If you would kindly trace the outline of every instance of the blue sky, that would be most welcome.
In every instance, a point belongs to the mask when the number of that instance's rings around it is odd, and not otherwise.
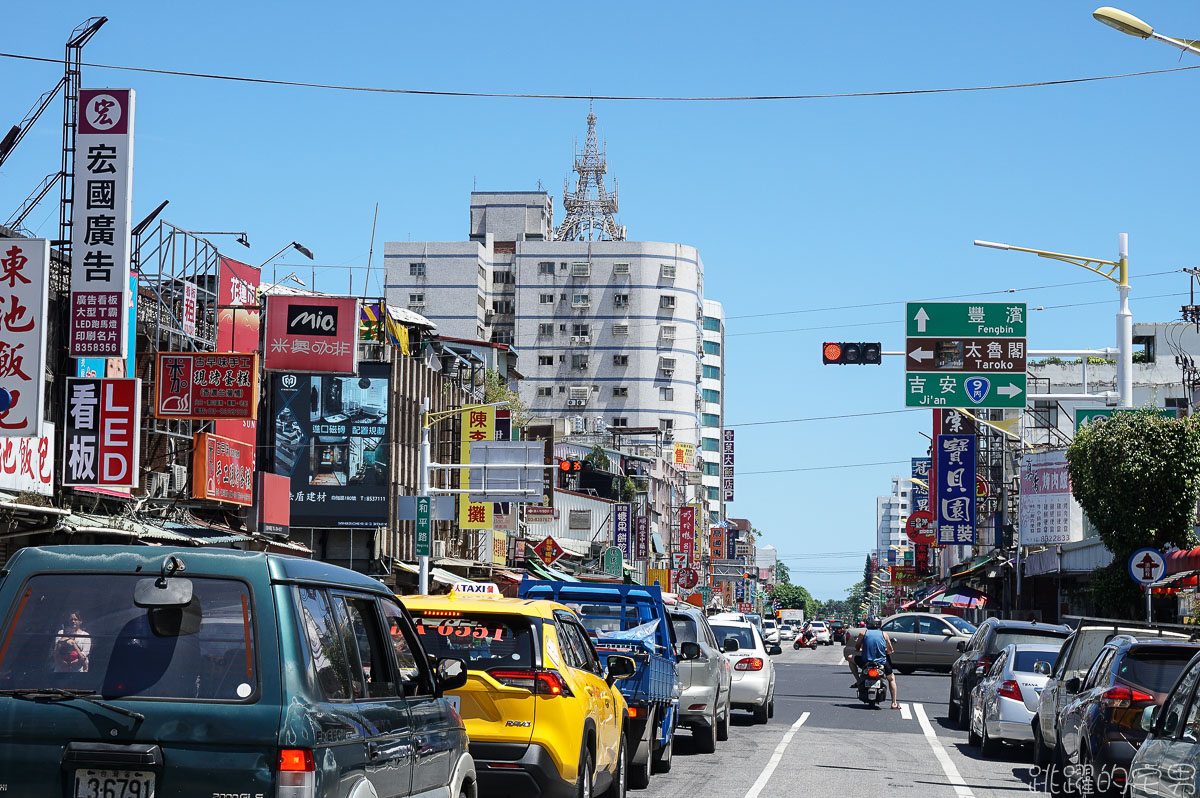
[[[1081,270],[1026,255],[973,248],[975,238],[1115,258],[1118,232],[1130,233],[1134,321],[1175,320],[1184,293],[1183,275],[1140,276],[1195,265],[1196,88],[1200,70],[1060,86],[913,96],[738,103],[596,102],[630,238],[696,245],[706,264],[706,295],[724,302],[728,316],[726,415],[730,424],[903,408],[902,369],[895,358],[876,368],[822,367],[818,347],[826,339],[881,340],[887,350],[903,344],[902,305],[826,311],[831,307],[1087,281]],[[85,51],[84,61],[347,85],[495,92],[666,95],[812,94],[1022,83],[1200,65],[1200,59],[1111,31],[1090,18],[1098,0],[1006,3],[608,3],[602,14],[587,4],[482,4],[314,3],[25,3],[6,9],[0,51],[59,58],[70,29],[92,14],[111,18]],[[134,87],[138,92],[134,209],[138,219],[165,198],[172,202],[162,217],[187,229],[248,231],[252,250],[229,244],[228,253],[257,264],[294,238],[315,251],[320,287],[361,292],[375,202],[380,204],[375,266],[385,240],[464,240],[469,190],[548,188],[555,196],[557,219],[574,140],[584,136],[587,101],[424,97],[280,87],[84,68],[84,86]],[[903,466],[828,469],[841,464],[904,460],[924,452],[928,412],[742,428],[737,433],[740,472],[816,467],[829,470],[739,476],[731,515],[749,517],[818,598],[838,597],[856,579],[874,536],[874,499]],[[1032,314],[1030,348],[1112,346],[1115,290],[1094,278],[1085,284],[1011,294],[1033,305],[1075,305]],[[53,107],[0,170],[0,221],[58,164],[60,107]],[[0,58],[0,126],[7,130],[61,74],[61,67]],[[1169,35],[1200,38],[1200,10],[1192,4],[1132,0],[1122,6]],[[37,233],[55,237],[56,209],[46,202],[26,222]]]

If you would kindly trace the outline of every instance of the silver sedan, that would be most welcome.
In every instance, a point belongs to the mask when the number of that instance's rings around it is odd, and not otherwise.
[[[1048,673],[1059,652],[1059,646],[1038,644],[1010,644],[1000,653],[987,673],[975,687],[972,692],[969,740],[972,745],[978,745],[982,756],[992,756],[997,752],[1001,742],[1032,742],[1032,721],[1038,707],[1039,694],[1049,677],[1038,671]]]

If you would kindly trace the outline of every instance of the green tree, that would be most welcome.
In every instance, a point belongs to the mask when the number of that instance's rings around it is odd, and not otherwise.
[[[779,585],[790,585],[790,569],[782,562],[777,562],[776,567],[776,583]]]
[[[772,599],[779,601],[781,608],[788,609],[801,609],[805,611],[806,618],[812,618],[817,616],[820,603],[816,601],[806,589],[798,585],[786,584],[788,585],[777,585]]]
[[[514,428],[526,427],[532,416],[528,407],[520,398],[518,392],[507,385],[497,370],[489,369],[484,372],[484,404],[490,404],[500,402],[504,403],[503,407],[510,412],[511,423]]]
[[[611,464],[609,459],[602,446],[596,445],[591,450],[584,458],[583,462],[587,463],[597,470],[608,472]]]
[[[1195,416],[1182,419],[1161,418],[1151,407],[1136,411],[1116,413],[1104,423],[1092,424],[1078,431],[1067,453],[1072,492],[1114,558],[1110,565],[1095,571],[1091,581],[1092,595],[1101,613],[1135,616],[1140,589],[1126,574],[1127,559],[1137,548],[1189,547],[1196,544],[1192,526],[1200,493],[1200,423]]]

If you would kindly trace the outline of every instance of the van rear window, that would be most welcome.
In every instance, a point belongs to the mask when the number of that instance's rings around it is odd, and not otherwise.
[[[426,652],[438,657],[451,657],[465,659],[469,670],[486,670],[497,667],[535,667],[532,626],[529,619],[523,616],[513,615],[417,609],[411,611],[418,635]]]
[[[249,701],[258,693],[253,607],[246,584],[230,579],[191,577],[191,600],[185,605],[144,607],[134,604],[135,587],[153,576],[140,575],[68,573],[33,576],[17,596],[17,604],[6,627],[0,633],[0,690],[52,688],[90,691],[108,697]]]

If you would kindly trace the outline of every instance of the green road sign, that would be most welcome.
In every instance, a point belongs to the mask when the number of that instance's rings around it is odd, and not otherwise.
[[[906,336],[941,337],[1026,338],[1027,305],[1023,303],[986,303],[964,302],[951,303],[933,302],[908,302],[906,306]]]
[[[416,498],[416,511],[415,556],[431,556],[431,497],[421,496]]]
[[[993,408],[1024,408],[1026,404],[1027,377],[1025,373],[1005,374],[1001,373],[977,374],[914,373],[908,372],[905,381],[906,407]]]
[[[621,548],[614,546],[610,546],[605,550],[603,558],[603,569],[606,574],[616,577],[621,577],[623,574],[623,554]]]
[[[1095,409],[1075,408],[1075,425],[1078,430],[1097,420],[1104,421],[1110,418],[1116,413],[1137,412],[1132,408],[1099,408]],[[1156,413],[1165,418],[1175,418],[1179,415],[1175,409],[1167,409],[1157,408]]]

